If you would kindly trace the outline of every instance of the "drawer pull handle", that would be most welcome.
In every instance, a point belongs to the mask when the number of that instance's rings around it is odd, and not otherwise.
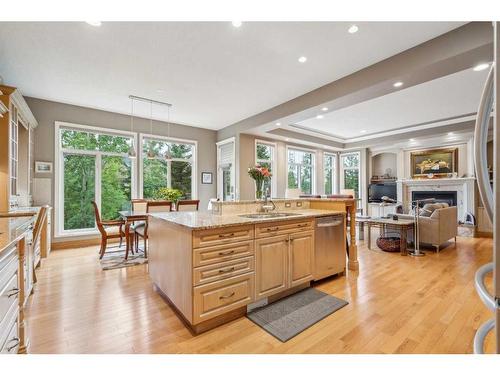
[[[272,231],[276,231],[280,228],[278,227],[273,227],[271,228],[266,228],[266,231],[269,231],[267,232]]]
[[[235,253],[235,251],[233,250],[225,252],[219,252],[219,255],[222,256],[230,255]]]
[[[227,238],[232,237],[236,234],[234,233],[230,233],[228,234],[219,234],[219,238]]]
[[[305,227],[309,226],[309,223],[302,223],[304,224],[299,224],[296,226],[300,228],[301,227]]]
[[[235,267],[231,267],[231,268],[224,269],[220,269],[218,272],[221,274],[224,273],[233,272],[235,269]]]
[[[19,338],[16,337],[14,338],[13,339],[9,341],[9,343],[12,342],[16,342],[13,345],[9,346],[6,347],[7,351],[9,352],[11,351],[18,346],[20,342]]]
[[[226,299],[230,298],[235,295],[235,292],[233,292],[228,295],[224,296],[220,296],[219,299]]]
[[[19,288],[14,288],[12,289],[11,289],[7,295],[8,298],[15,296],[17,296],[19,294],[20,290]]]

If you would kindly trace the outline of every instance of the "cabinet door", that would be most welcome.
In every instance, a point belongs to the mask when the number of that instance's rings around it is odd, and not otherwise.
[[[290,235],[290,253],[289,257],[290,271],[290,283],[289,287],[293,287],[304,283],[313,279],[314,269],[314,235],[312,231],[293,234]]]
[[[288,253],[289,235],[282,235],[263,239],[259,239],[255,241],[256,273],[256,299],[263,298],[288,289],[288,262],[287,264]]]

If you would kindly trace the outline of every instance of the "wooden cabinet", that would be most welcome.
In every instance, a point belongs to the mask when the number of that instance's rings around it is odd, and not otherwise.
[[[314,227],[312,220],[298,222],[274,224],[270,223],[256,225],[256,234],[264,237],[255,241],[256,266],[256,300],[261,299],[311,281],[314,275],[314,231],[306,230]],[[274,234],[269,235],[268,228],[272,229]]]
[[[31,192],[34,163],[33,152],[33,129],[38,125],[24,99],[17,88],[8,86],[0,85],[0,100],[3,108],[9,110],[0,117],[0,211],[7,211],[20,205],[28,207],[31,203]]]
[[[288,288],[288,271],[289,273],[288,259],[289,235],[282,235],[263,239],[259,239],[255,240],[256,268],[257,277],[256,282],[256,299],[260,299],[285,290]]]
[[[290,235],[289,250],[289,264],[290,272],[289,270],[290,278],[289,287],[293,287],[300,285],[313,279],[314,271],[314,232],[312,231],[301,233],[295,233]]]

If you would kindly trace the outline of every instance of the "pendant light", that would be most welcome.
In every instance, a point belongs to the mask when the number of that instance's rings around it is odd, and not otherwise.
[[[167,138],[170,138],[170,106],[167,106]],[[170,146],[169,144],[166,153],[165,151],[164,157],[166,161],[171,161],[172,159],[172,155],[170,150]]]
[[[131,145],[128,151],[128,156],[130,159],[134,159],[138,156],[137,155],[134,145],[134,141],[132,137],[131,144]],[[134,99],[131,97],[130,96],[131,102],[131,131],[133,134],[133,126],[134,108]]]
[[[149,149],[147,153],[147,158],[150,159],[154,159],[156,158],[156,154],[153,149],[152,143],[150,140],[149,145]],[[150,103],[150,134],[152,137],[152,127],[153,105],[152,100]]]

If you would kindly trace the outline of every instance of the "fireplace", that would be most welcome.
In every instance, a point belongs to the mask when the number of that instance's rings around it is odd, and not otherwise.
[[[425,199],[434,198],[436,202],[442,203],[446,203],[450,206],[457,206],[457,191],[412,191],[412,201]],[[419,206],[423,206],[422,202]]]

